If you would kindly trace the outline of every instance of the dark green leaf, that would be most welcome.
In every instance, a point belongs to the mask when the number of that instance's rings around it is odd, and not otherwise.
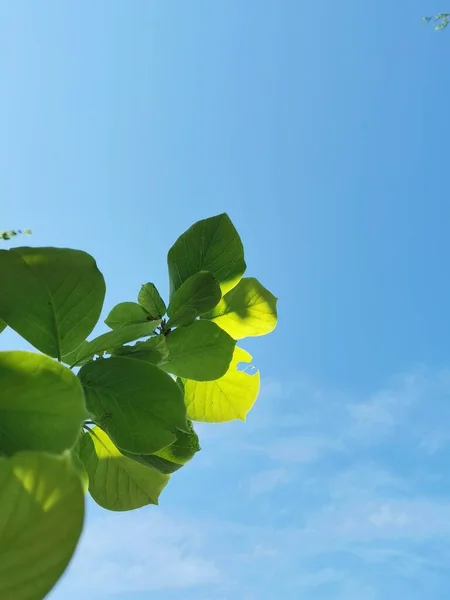
[[[168,314],[169,318],[168,327],[174,327],[190,325],[197,317],[211,310],[217,305],[221,298],[221,291],[219,283],[213,274],[207,271],[200,271],[185,281],[173,294],[168,309]]]
[[[10,455],[23,450],[45,451],[53,453],[60,453],[69,448],[75,443],[82,423],[86,416],[83,391],[78,379],[69,369],[45,356],[30,352],[13,351],[0,353],[0,453]]]
[[[168,253],[168,264],[171,295],[191,276],[203,270],[210,271],[218,279],[223,295],[238,283],[246,269],[243,246],[240,238],[235,228],[227,214],[221,214],[210,218],[199,221],[193,225],[179,237]]]
[[[214,380],[224,375],[230,364],[236,342],[224,331],[214,323],[207,321],[196,321],[188,327],[182,327],[171,332],[166,338],[166,343],[168,351],[168,359],[159,365],[161,369],[179,377],[202,381]]]
[[[174,380],[158,368],[146,362],[123,357],[112,357],[107,359],[93,361],[82,367],[78,374],[84,387],[87,408],[93,416],[93,420],[110,436],[114,444],[120,449],[135,453],[151,454],[175,442],[177,429],[187,430],[186,411],[182,392]]]
[[[89,478],[89,490],[92,497],[101,507],[114,511],[124,511],[136,509],[149,504],[157,505],[160,494],[169,481],[169,477],[148,466],[144,466],[121,453],[104,431],[97,427],[83,435],[80,442],[80,457],[84,464]]]
[[[138,299],[139,304],[155,319],[160,319],[166,314],[166,306],[157,289],[153,283],[147,283],[142,286],[139,292]]]
[[[141,324],[153,320],[147,311],[138,304],[133,302],[123,302],[115,306],[110,312],[108,316],[105,320],[105,324],[109,326],[111,329],[115,329],[132,324]]]
[[[22,452],[9,459],[0,457],[0,599],[5,600],[42,600],[62,575],[72,556],[82,530],[84,515],[84,496],[79,476],[75,473],[68,458],[33,452]]]
[[[15,237],[22,234],[27,235],[31,235],[32,233],[30,229],[26,229],[22,230],[18,229],[20,230],[6,230],[0,231],[0,239],[6,241],[10,240]]]
[[[90,255],[76,250],[56,248],[38,248],[22,247],[9,250],[0,250],[0,318],[30,343],[42,352],[58,359],[74,350],[88,337],[98,320],[102,307],[105,294],[105,283],[95,261]]]
[[[103,353],[110,353],[116,348],[120,346],[151,334],[161,321],[152,321],[141,324],[128,325],[101,335],[88,342],[84,342],[80,347],[76,353],[76,357],[72,364],[81,364],[92,358],[95,355],[100,355]],[[68,363],[68,358],[64,356],[64,362]]]
[[[194,457],[196,452],[200,451],[199,439],[193,428],[191,420],[189,423],[189,432],[178,431],[176,441],[169,446],[152,455],[139,455],[127,453],[127,456],[144,464],[152,467],[158,471],[165,474],[170,474],[178,470]]]
[[[0,320],[0,334],[7,326],[7,325],[4,321]]]
[[[148,362],[157,365],[168,357],[168,353],[166,343],[166,339],[164,335],[157,335],[145,341],[137,342],[133,345],[122,346],[112,351],[113,356],[124,356]]]

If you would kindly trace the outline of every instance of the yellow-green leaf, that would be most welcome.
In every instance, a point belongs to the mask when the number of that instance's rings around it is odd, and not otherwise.
[[[149,504],[158,504],[159,497],[170,477],[161,473],[152,468],[125,456],[118,450],[106,433],[96,426],[92,431],[84,434],[80,441],[80,457],[84,464],[89,478],[89,491],[94,500],[101,506],[112,511],[123,511],[136,509]]]
[[[214,422],[224,422],[237,419],[245,420],[247,414],[256,400],[259,391],[260,381],[259,372],[250,373],[240,369],[241,363],[250,363],[252,359],[251,354],[236,346],[230,367],[223,377],[214,381],[200,382],[189,380],[184,380],[185,401],[189,418],[195,421]]]
[[[243,278],[232,290],[225,295],[214,309],[203,317],[213,321],[235,339],[240,339],[251,336],[259,336],[267,334],[275,329],[277,322],[277,298],[254,278]]]
[[[79,476],[74,470],[68,457],[64,457],[32,452],[17,453],[10,459],[0,458],[0,600],[42,600],[58,580],[67,566],[76,547],[82,529],[84,517],[84,496]]]

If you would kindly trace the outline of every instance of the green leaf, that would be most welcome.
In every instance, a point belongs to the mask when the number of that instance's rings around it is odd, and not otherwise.
[[[235,342],[229,335],[214,323],[206,321],[196,321],[189,326],[176,329],[166,336],[166,342],[168,353],[168,359],[159,365],[161,369],[174,375],[199,381],[207,381],[217,379],[226,373],[232,359]]]
[[[93,361],[82,367],[78,374],[85,389],[86,405],[93,416],[93,420],[110,436],[114,444],[120,449],[135,453],[151,454],[175,442],[177,429],[187,430],[187,423],[182,391],[173,379],[158,368],[146,362],[123,357],[112,357],[107,359]]]
[[[88,342],[84,342],[80,347],[74,356],[72,354],[73,364],[81,364],[89,360],[95,355],[100,355],[104,353],[110,353],[116,348],[122,345],[146,336],[152,334],[160,322],[158,321],[151,321],[144,323],[124,326],[101,335]],[[68,357],[64,357],[64,362],[68,363]]]
[[[142,285],[138,295],[138,303],[155,319],[160,319],[166,314],[166,306],[157,289],[153,283],[147,283]]]
[[[98,320],[103,304],[105,293],[105,282],[93,258],[86,253],[76,250],[57,248],[38,248],[22,247],[9,250],[0,250],[0,318],[25,339],[43,353],[59,359],[77,348],[88,337]]]
[[[79,441],[76,446],[69,452],[70,459],[72,463],[73,468],[80,478],[82,485],[82,487],[85,494],[88,491],[89,485],[89,480],[87,472],[84,465],[79,456]]]
[[[169,318],[168,327],[174,327],[190,325],[197,317],[211,310],[217,305],[221,298],[221,291],[219,283],[215,276],[211,273],[207,271],[200,271],[186,280],[172,296],[168,309],[168,314]]]
[[[168,352],[166,344],[166,339],[164,335],[158,335],[141,342],[137,342],[133,345],[122,346],[112,351],[113,356],[123,356],[145,361],[157,365],[168,358]]]
[[[60,453],[69,448],[75,443],[82,423],[86,415],[83,390],[76,376],[67,368],[46,356],[24,351],[0,352],[0,452],[9,455],[24,450],[46,451],[53,453]]]
[[[227,293],[216,307],[210,313],[206,314],[203,318],[212,320],[235,339],[241,339],[250,336],[259,336],[267,334],[275,329],[277,322],[277,298],[254,278],[243,278],[234,289]]]
[[[149,504],[157,505],[160,494],[169,481],[169,477],[122,454],[113,443],[104,431],[97,427],[82,436],[80,444],[80,455],[89,476],[89,490],[92,497],[101,507],[114,511],[124,511],[136,509]]]
[[[74,552],[82,529],[84,517],[84,496],[79,477],[74,471],[67,457],[54,456],[31,452],[23,452],[9,459],[0,458],[0,599],[5,600],[42,600],[58,580],[66,568]]]
[[[7,324],[3,321],[0,318],[0,334],[7,326]]]
[[[32,233],[30,229],[26,229],[22,230],[18,229],[20,230],[6,230],[0,231],[0,239],[4,240],[5,241],[10,240],[15,237],[22,234],[27,235],[31,235]]]
[[[88,361],[91,357],[81,361],[77,364],[77,357],[81,350],[86,347],[87,342],[85,341],[75,350],[68,354],[62,357],[61,362],[71,368],[74,366],[78,366]]]
[[[108,316],[105,320],[105,324],[112,329],[115,329],[132,324],[142,324],[154,320],[145,309],[137,303],[131,302],[123,302],[115,306],[110,312]]]
[[[188,380],[184,381],[185,400],[189,418],[195,421],[216,422],[225,422],[237,419],[245,421],[247,414],[256,400],[259,391],[260,379],[259,371],[253,374],[237,369],[240,363],[249,363],[252,359],[251,355],[241,348],[236,347],[230,367],[226,374],[216,381],[204,382],[199,382]]]
[[[238,283],[246,269],[243,246],[240,238],[235,228],[227,214],[222,214],[199,221],[182,234],[168,252],[168,264],[171,295],[191,276],[203,270],[210,271],[218,279],[223,294],[229,291]]]
[[[176,441],[169,446],[152,455],[139,455],[128,453],[126,455],[143,464],[148,465],[160,472],[166,474],[170,474],[178,470],[194,457],[196,452],[200,451],[199,439],[193,428],[192,424],[189,420],[189,432],[178,431]]]

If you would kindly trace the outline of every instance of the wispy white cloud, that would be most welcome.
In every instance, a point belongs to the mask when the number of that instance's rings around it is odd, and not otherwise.
[[[450,442],[450,435],[447,429],[445,430],[440,430],[439,426],[430,431],[424,434],[419,444],[419,449],[426,454],[431,455],[444,451]],[[446,426],[443,424],[442,429]]]
[[[181,495],[188,485],[190,505],[183,496],[170,513],[166,510],[164,494],[159,508],[123,515],[108,515],[91,521],[70,574],[55,600],[113,598],[113,594],[156,593],[160,600],[222,599],[239,598],[255,600],[273,596],[272,582],[277,581],[277,594],[285,599],[297,598],[300,589],[312,599],[355,600],[392,600],[385,583],[389,578],[412,592],[411,599],[416,600],[414,583],[450,566],[450,489],[443,452],[448,442],[445,424],[450,421],[450,378],[447,371],[421,370],[395,379],[391,385],[362,398],[297,382],[279,385],[273,382],[246,424],[233,423],[218,427],[200,426],[203,451],[173,482]],[[172,511],[178,505],[193,519],[187,522]],[[67,589],[77,592],[71,597]]]
[[[301,435],[297,437],[283,438],[267,445],[265,452],[270,459],[288,463],[310,463],[315,461],[326,451],[338,451],[340,447],[340,443],[330,437]]]
[[[352,418],[358,423],[365,425],[380,425],[390,427],[395,426],[395,415],[394,410],[397,400],[396,396],[387,395],[383,394],[369,401],[349,405],[348,410]]]
[[[238,434],[247,438],[246,449],[256,451],[258,437],[264,439],[263,451],[272,459],[281,462],[313,463],[324,456],[355,453],[359,447],[372,449],[395,442],[401,448],[430,454],[443,451],[450,444],[450,436],[445,425],[450,421],[450,371],[446,369],[436,370],[420,367],[416,371],[393,378],[391,385],[364,397],[310,385],[300,381],[283,383],[269,382],[269,393],[263,397],[262,405],[257,408],[253,427]],[[270,443],[264,432],[270,430]],[[277,390],[282,394],[278,399],[274,395]]]
[[[269,492],[276,488],[289,482],[290,478],[289,472],[284,468],[279,468],[275,469],[268,469],[260,472],[250,477],[249,484],[249,489],[251,496],[255,496]]]
[[[332,583],[337,583],[347,578],[347,572],[342,570],[337,570],[333,568],[326,568],[315,572],[303,573],[297,580],[297,584],[302,587],[318,587]]]
[[[108,513],[91,521],[84,533],[77,553],[77,557],[58,592],[60,598],[69,598],[71,591],[75,597],[92,598],[107,597],[111,594],[142,592],[196,587],[220,581],[220,570],[212,557],[206,554],[201,529],[169,517],[159,510],[153,508],[137,512],[117,514]]]

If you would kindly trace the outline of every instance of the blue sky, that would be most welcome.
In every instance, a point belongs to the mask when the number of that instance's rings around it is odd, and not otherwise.
[[[160,506],[125,514],[106,513],[89,503],[86,531],[70,571],[51,596],[52,600],[140,600],[156,597],[160,600],[267,600],[271,599],[346,600],[442,599],[450,594],[450,488],[448,475],[450,370],[450,329],[448,161],[449,33],[436,33],[420,24],[421,16],[449,9],[437,0],[382,0],[372,3],[301,0],[166,0],[30,1],[0,2],[0,104],[1,226],[33,228],[32,244],[78,247],[94,254],[109,284],[105,311],[119,301],[133,300],[141,283],[150,281],[167,290],[165,255],[173,240],[194,221],[226,210],[243,236],[249,272],[279,296],[280,323],[274,335],[244,342],[262,373],[262,393],[246,424],[199,427],[203,450],[193,463],[176,475],[162,497]],[[5,331],[2,347],[21,347],[21,341]]]

